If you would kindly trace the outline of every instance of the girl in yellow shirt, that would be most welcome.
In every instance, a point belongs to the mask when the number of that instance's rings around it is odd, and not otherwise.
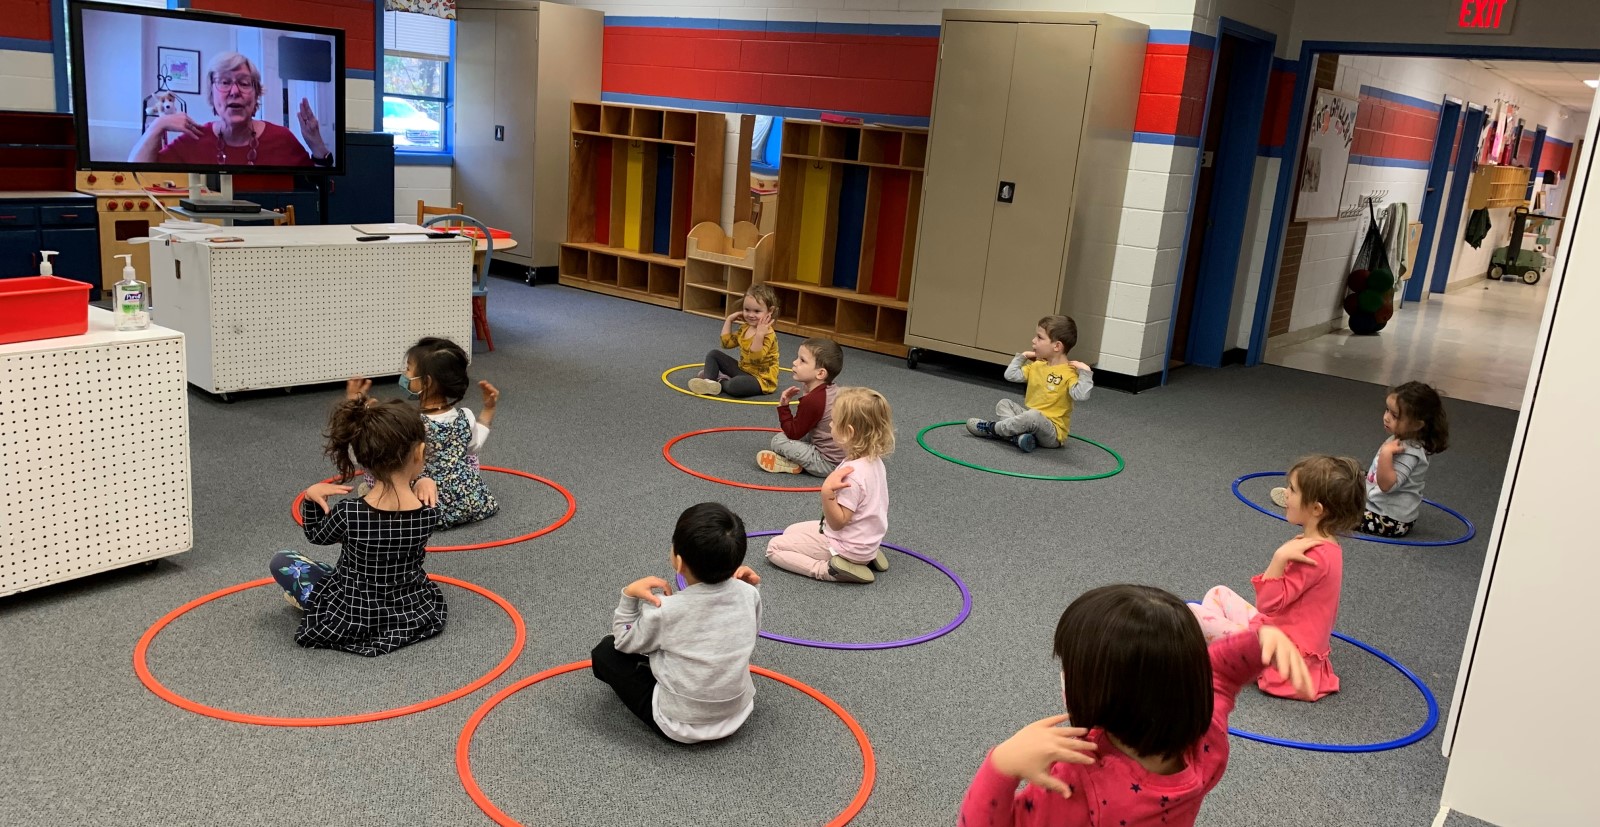
[[[749,397],[773,393],[777,387],[780,357],[777,338],[772,325],[779,308],[775,291],[767,284],[754,284],[743,297],[742,309],[727,316],[721,331],[720,348],[739,348],[740,356],[737,362],[721,349],[712,349],[707,355],[702,371],[688,381],[688,389],[697,394],[714,396],[723,393],[733,397]],[[732,328],[735,321],[741,322],[736,333]]]

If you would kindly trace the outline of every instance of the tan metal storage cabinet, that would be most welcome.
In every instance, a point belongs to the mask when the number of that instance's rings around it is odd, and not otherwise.
[[[603,12],[536,0],[456,0],[455,119],[453,138],[453,201],[465,203],[467,212],[493,227],[509,231],[520,246],[494,255],[530,267],[556,266],[566,233],[570,104],[574,100],[596,100],[600,95]]]
[[[1001,363],[1026,348],[1040,316],[1058,312],[1074,316],[1081,336],[1072,357],[1093,362],[1099,355],[1144,60],[1147,26],[1102,14],[948,10],[944,14],[928,159],[906,339],[908,345]]]

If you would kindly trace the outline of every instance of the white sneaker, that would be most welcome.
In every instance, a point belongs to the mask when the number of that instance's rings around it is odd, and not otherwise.
[[[1270,496],[1273,503],[1281,508],[1286,508],[1287,502],[1287,488],[1283,487],[1276,487],[1271,490]]]
[[[804,471],[803,467],[770,450],[761,450],[756,456],[756,462],[761,469],[770,473],[800,474]]]
[[[714,396],[719,395],[722,389],[720,383],[715,380],[698,377],[695,377],[688,380],[687,386],[691,392],[699,395]]]

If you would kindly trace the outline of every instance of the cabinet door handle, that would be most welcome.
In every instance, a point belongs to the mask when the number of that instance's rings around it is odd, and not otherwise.
[[[75,219],[79,217],[77,213],[72,213],[68,214],[63,212],[59,217],[66,219]]]

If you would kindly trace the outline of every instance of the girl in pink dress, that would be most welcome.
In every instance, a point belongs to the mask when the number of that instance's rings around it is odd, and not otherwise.
[[[1353,459],[1319,455],[1300,459],[1288,474],[1286,521],[1302,527],[1304,531],[1277,549],[1265,571],[1251,579],[1258,600],[1254,606],[1224,585],[1211,589],[1200,604],[1190,604],[1209,642],[1268,621],[1283,630],[1295,644],[1306,663],[1314,688],[1313,701],[1339,690],[1339,680],[1330,663],[1331,634],[1337,618],[1342,579],[1342,548],[1334,537],[1351,532],[1361,521],[1365,499],[1362,469]],[[1269,667],[1258,678],[1258,686],[1265,693],[1290,699],[1300,695],[1286,678]]]

